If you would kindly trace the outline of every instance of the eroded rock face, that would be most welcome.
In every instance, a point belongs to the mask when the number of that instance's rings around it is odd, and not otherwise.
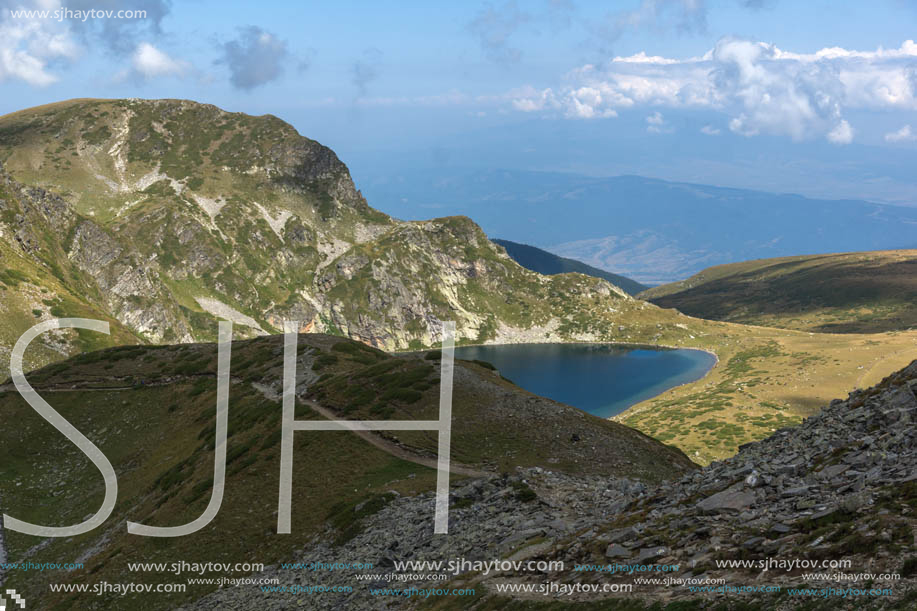
[[[140,253],[123,244],[97,223],[79,216],[64,199],[42,189],[24,186],[10,179],[0,166],[9,208],[19,210],[14,218],[15,232],[14,246],[41,266],[49,268],[87,302],[95,305],[150,341],[193,341],[193,336],[162,283],[155,266],[144,260]],[[34,285],[42,289],[41,282],[32,281]]]
[[[374,562],[378,580],[371,583],[355,580],[354,572],[329,572],[319,577],[272,567],[260,576],[279,577],[280,583],[354,587],[354,592],[310,598],[316,609],[378,609],[381,598],[369,595],[369,587],[391,587],[395,560],[487,560],[503,558],[564,561],[565,570],[481,574],[461,571],[448,582],[415,579],[397,587],[485,587],[492,596],[494,582],[632,583],[633,574],[573,570],[576,565],[641,564],[679,565],[680,570],[666,575],[681,578],[724,578],[729,585],[757,584],[789,588],[812,582],[802,576],[814,571],[800,567],[768,571],[717,567],[717,560],[850,560],[846,573],[897,573],[913,553],[917,496],[917,361],[870,390],[852,392],[847,400],[836,401],[795,428],[782,430],[764,440],[746,446],[735,456],[656,487],[629,480],[571,476],[539,468],[523,470],[508,478],[475,479],[453,486],[449,537],[432,535],[433,495],[396,499],[367,520],[360,535],[340,546],[331,545],[336,533],[330,532],[303,551],[297,561],[359,559]],[[284,608],[286,597],[237,588],[213,594],[184,609]],[[917,586],[917,576],[910,574],[895,582],[875,581],[871,587],[893,587],[893,596],[837,600],[837,608],[858,609],[901,603]],[[718,595],[691,593],[687,588],[640,585],[640,596],[649,601],[706,597],[713,605]],[[756,602],[763,608],[794,608],[784,599],[748,592],[736,594],[735,602]],[[813,587],[853,587],[842,582],[818,583]],[[561,597],[566,602],[596,598],[580,595]],[[535,492],[534,499],[518,493],[523,486]]]

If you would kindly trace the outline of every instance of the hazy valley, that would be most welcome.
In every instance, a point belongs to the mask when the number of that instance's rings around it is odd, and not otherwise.
[[[711,266],[750,259],[807,254],[917,247],[913,229],[917,220],[917,211],[913,207],[877,204],[866,201],[809,199],[798,195],[661,180],[637,176],[595,177],[569,173],[493,169],[475,171],[444,168],[430,171],[394,170],[376,178],[367,189],[378,208],[411,218],[424,217],[446,208],[470,216],[491,236],[531,245],[649,285],[675,282]]]

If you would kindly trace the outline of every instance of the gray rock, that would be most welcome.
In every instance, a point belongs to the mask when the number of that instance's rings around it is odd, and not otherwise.
[[[725,490],[700,501],[695,505],[699,510],[705,513],[738,512],[752,505],[755,501],[755,494],[749,491],[739,491]]]
[[[637,564],[644,564],[652,562],[667,555],[667,548],[663,546],[658,546],[656,547],[644,548],[640,550],[637,559]]]
[[[742,547],[752,550],[758,547],[764,540],[764,537],[757,536],[746,540],[742,545]]]
[[[607,540],[611,543],[616,543],[626,541],[634,538],[637,534],[636,530],[632,527],[628,527],[612,531],[607,535]]]
[[[619,544],[610,544],[606,549],[605,556],[609,558],[625,558],[631,556],[631,551],[624,547]]]
[[[791,528],[785,524],[781,523],[775,523],[770,530],[773,534],[781,535],[785,534],[791,531]]]
[[[818,474],[821,479],[828,480],[832,479],[837,476],[842,474],[850,468],[849,465],[841,464],[836,464],[825,467]]]

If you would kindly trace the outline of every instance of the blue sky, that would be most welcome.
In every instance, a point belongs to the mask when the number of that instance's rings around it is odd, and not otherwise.
[[[331,146],[369,186],[394,164],[479,166],[603,174],[636,173],[670,179],[917,204],[917,191],[910,176],[917,143],[917,44],[917,6],[907,0],[860,2],[765,0],[638,0],[614,2],[551,0],[504,2],[224,2],[0,0],[0,113],[72,97],[186,97],[241,112],[275,114],[293,123],[301,133]],[[13,17],[12,9],[147,10],[147,19],[50,19]],[[627,152],[633,146],[645,152],[637,161]]]

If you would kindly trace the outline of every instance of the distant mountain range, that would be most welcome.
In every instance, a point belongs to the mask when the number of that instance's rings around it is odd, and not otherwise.
[[[479,171],[431,170],[406,172],[390,177],[360,182],[377,207],[398,216],[417,217],[446,214],[467,214],[476,220],[489,235],[524,243],[653,285],[682,280],[710,266],[747,260],[804,254],[895,249],[914,247],[917,209],[852,200],[815,200],[796,195],[673,182],[636,176],[601,178],[572,174],[507,170]]]
[[[576,260],[562,257],[535,247],[506,240],[498,239],[492,239],[491,241],[502,246],[515,261],[527,269],[546,275],[574,272],[605,279],[633,296],[649,288],[645,285],[639,283],[626,277],[596,268]]]

